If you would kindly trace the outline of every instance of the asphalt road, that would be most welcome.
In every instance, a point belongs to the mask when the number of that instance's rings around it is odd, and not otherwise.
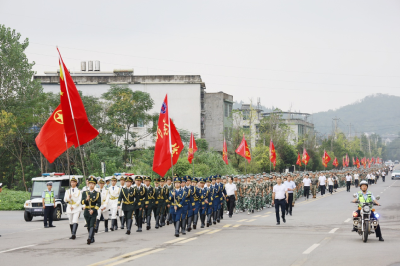
[[[363,243],[359,234],[351,232],[352,226],[351,216],[357,205],[350,203],[352,196],[358,189],[352,187],[350,194],[342,188],[336,193],[308,201],[298,200],[293,210],[293,216],[287,217],[287,222],[276,225],[274,209],[270,208],[250,215],[241,213],[229,218],[226,214],[221,223],[207,228],[194,230],[178,238],[174,237],[174,229],[172,225],[156,230],[153,223],[151,230],[140,233],[133,232],[130,236],[125,235],[125,230],[104,233],[104,224],[100,224],[100,232],[96,236],[96,242],[90,246],[86,245],[87,232],[81,218],[76,240],[69,240],[70,230],[66,219],[55,223],[56,228],[43,229],[43,219],[36,218],[31,222],[24,222],[23,212],[0,212],[0,265],[75,265],[178,265],[319,265],[400,265],[400,180],[392,180],[389,176],[384,184],[380,179],[377,185],[370,186],[370,190],[375,196],[380,195],[382,207],[376,207],[376,211],[381,215],[380,221],[384,242],[380,242],[371,234],[367,243]]]

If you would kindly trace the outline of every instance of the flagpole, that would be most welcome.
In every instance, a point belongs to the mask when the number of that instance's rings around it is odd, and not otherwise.
[[[82,167],[83,171],[83,175],[86,176],[84,164],[83,158],[83,154],[81,148],[77,131],[75,120],[71,103],[69,93],[68,87],[65,76],[64,77],[64,81],[66,88],[67,95],[69,104],[72,117],[75,131],[77,139],[79,150],[80,151]],[[59,57],[61,68],[62,66],[63,73],[65,73],[64,64],[60,54],[59,52]],[[58,46],[57,49],[58,51]]]

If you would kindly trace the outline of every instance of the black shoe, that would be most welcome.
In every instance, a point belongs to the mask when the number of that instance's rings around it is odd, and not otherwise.
[[[280,225],[280,222],[277,222],[276,225]]]
[[[385,240],[381,237],[379,237],[379,241],[383,241]]]
[[[98,233],[99,226],[100,224],[100,220],[98,219],[96,220],[95,229],[95,233]]]
[[[292,212],[289,212],[290,216],[292,216]]]
[[[357,232],[357,229],[353,227],[354,228],[350,231],[353,232]]]
[[[87,224],[85,224],[84,227],[87,227]]]
[[[105,232],[108,232],[108,220],[104,220],[105,230]]]
[[[48,226],[51,228],[55,227],[57,226],[52,225]]]
[[[72,237],[73,233],[73,224],[70,224],[71,236],[69,239],[73,239],[73,235]]]
[[[49,226],[48,225],[44,225],[44,228],[49,228]]]
[[[286,219],[284,218],[282,218],[284,223],[286,223]]]
[[[232,218],[232,215],[229,215],[229,218]]]
[[[78,223],[74,223],[72,226],[72,235],[70,239],[74,239],[72,240],[76,239],[76,234],[78,226]]]

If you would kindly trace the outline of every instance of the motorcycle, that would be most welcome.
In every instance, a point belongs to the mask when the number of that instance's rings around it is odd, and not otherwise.
[[[360,216],[357,211],[353,211],[353,224],[359,235],[363,236],[362,237],[363,242],[366,243],[370,234],[374,234],[376,228],[379,224],[379,220],[378,220],[380,216],[379,214],[375,212],[375,209],[373,209],[373,205],[377,205],[372,202],[368,203],[363,203],[361,207],[359,205],[358,209],[360,212]],[[357,199],[358,194],[354,194],[353,197]],[[378,200],[381,198],[377,195],[376,200]],[[371,216],[371,212],[374,212],[374,216]],[[357,201],[356,204],[359,204],[359,201]]]

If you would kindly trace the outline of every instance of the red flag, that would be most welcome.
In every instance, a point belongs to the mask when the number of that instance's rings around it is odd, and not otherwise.
[[[88,142],[97,136],[99,133],[90,123],[87,116],[84,106],[78,91],[73,80],[70,75],[69,72],[62,59],[59,50],[60,78],[60,97],[62,109],[65,133],[67,137],[68,141],[73,141],[75,148]],[[79,139],[80,140],[76,139],[78,134]]]
[[[194,138],[193,133],[191,133],[190,144],[189,142],[188,156],[188,160],[191,165],[192,162],[193,157],[194,159],[194,154],[197,150],[197,146]]]
[[[357,168],[360,168],[360,162],[357,156],[356,161]]]
[[[228,166],[228,154],[226,142],[224,137],[223,148],[223,160]]]
[[[249,164],[251,160],[251,156],[249,148],[245,139],[245,137],[243,133],[243,138],[241,143],[238,148],[237,148],[235,152],[241,156],[248,160]]]
[[[331,160],[331,159],[326,151],[324,149],[324,153],[322,159],[322,164],[325,166],[323,167],[327,167],[328,162]]]
[[[180,136],[173,123],[169,118],[168,111],[169,107],[168,106],[167,94],[161,107],[158,123],[157,130],[157,136],[156,140],[154,156],[153,161],[153,171],[157,173],[163,177],[172,166],[171,161],[171,155],[172,157],[173,164],[176,164],[180,153],[184,146],[181,140]]]
[[[347,153],[346,155],[346,165],[348,168],[349,164],[349,157]]]
[[[270,151],[269,149],[270,161],[273,163],[274,169],[276,165],[276,151],[273,143],[271,139],[270,142]]]
[[[305,165],[307,165],[309,161],[310,158],[305,148],[304,148],[303,152],[302,161]]]
[[[338,166],[338,161],[336,157],[335,158],[332,164],[336,167]]]
[[[298,152],[298,157],[296,162],[296,166],[297,165],[301,166],[301,160],[300,155]]]
[[[353,167],[356,163],[355,162],[354,157],[352,157],[353,165]]]
[[[73,144],[70,140],[66,146],[66,140],[63,122],[63,115],[61,107],[61,103],[53,112],[41,129],[38,135],[35,140],[38,148],[50,163],[53,163],[55,159],[67,150],[67,145],[69,149]]]
[[[346,167],[346,163],[344,157],[342,157],[342,163],[343,167]]]

